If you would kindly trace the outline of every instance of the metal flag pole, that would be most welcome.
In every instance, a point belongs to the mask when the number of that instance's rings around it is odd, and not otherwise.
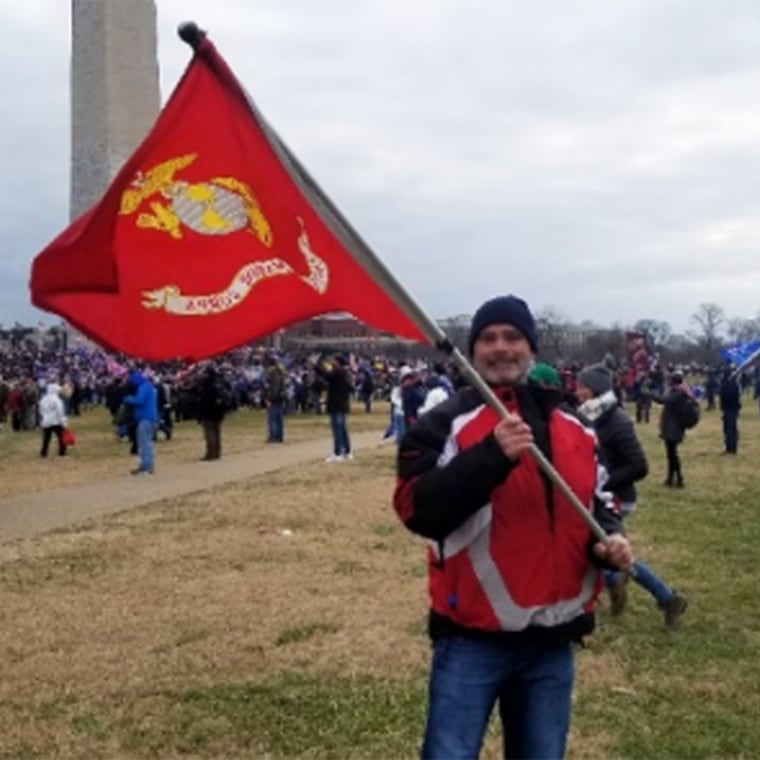
[[[272,147],[294,183],[312,205],[328,228],[355,260],[383,289],[391,299],[415,324],[433,345],[452,359],[490,407],[504,420],[516,419],[516,415],[508,411],[501,401],[460,350],[454,346],[438,325],[424,311],[408,293],[336,207],[259,111],[249,94],[240,85],[254,118],[262,128]],[[526,450],[540,469],[565,497],[598,540],[607,543],[608,535],[537,446],[532,443]],[[193,21],[179,25],[178,35],[197,52],[205,33]]]

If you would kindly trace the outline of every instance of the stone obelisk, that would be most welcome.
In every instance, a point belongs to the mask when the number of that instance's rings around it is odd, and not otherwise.
[[[155,0],[71,0],[72,19],[71,98],[71,178],[70,217],[75,218],[99,200],[111,179],[152,127],[160,108],[159,75],[157,53],[157,24]]]

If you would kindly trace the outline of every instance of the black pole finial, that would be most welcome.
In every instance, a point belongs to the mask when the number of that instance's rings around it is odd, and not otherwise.
[[[178,27],[178,36],[195,50],[196,50],[202,40],[205,36],[206,32],[200,29],[195,22],[182,22]]]

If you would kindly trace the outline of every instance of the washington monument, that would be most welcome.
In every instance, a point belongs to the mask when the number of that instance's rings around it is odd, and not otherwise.
[[[71,93],[71,169],[70,216],[73,220],[99,199],[115,174],[152,127],[160,108],[159,73],[157,57],[157,19],[155,0],[71,0],[72,26]]]

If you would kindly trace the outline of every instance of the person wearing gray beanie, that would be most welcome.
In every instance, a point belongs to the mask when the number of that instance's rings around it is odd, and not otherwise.
[[[600,396],[613,389],[613,377],[611,371],[601,364],[596,364],[583,369],[578,376],[578,383],[584,386],[593,392],[594,396]]]
[[[645,453],[637,437],[633,423],[620,405],[612,387],[612,376],[609,370],[601,365],[591,365],[578,374],[577,395],[581,403],[577,411],[581,418],[590,422],[594,429],[602,452],[607,473],[604,489],[613,493],[619,503],[624,518],[636,509],[637,493],[635,483],[648,475],[648,465]],[[632,579],[652,596],[663,614],[666,628],[675,628],[688,605],[688,600],[684,595],[668,585],[648,566],[638,557],[634,563],[635,573]],[[613,616],[622,613],[627,603],[627,587],[628,575],[606,568],[603,575],[610,597],[610,609]]]

